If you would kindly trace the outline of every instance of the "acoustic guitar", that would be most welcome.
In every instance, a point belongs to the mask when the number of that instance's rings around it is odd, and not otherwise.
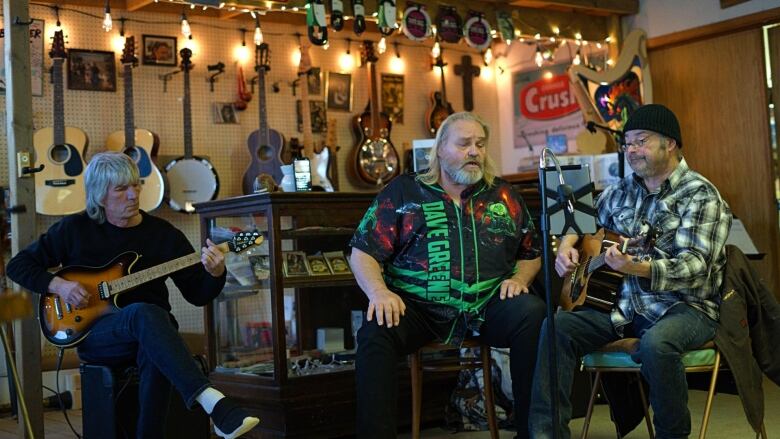
[[[308,76],[311,70],[311,61],[307,45],[305,43],[300,46],[301,56],[299,64],[298,75],[300,79],[301,101],[302,128],[303,136],[303,153],[310,161],[312,183],[312,187],[318,187],[328,192],[333,192],[334,188],[328,177],[328,172],[330,157],[330,151],[328,147],[323,145],[319,152],[315,151],[312,132],[311,115],[308,91]]]
[[[157,156],[159,145],[159,137],[147,129],[135,128],[134,119],[133,90],[132,69],[139,64],[135,54],[134,36],[126,37],[123,53],[121,60],[124,74],[124,105],[125,117],[124,130],[112,132],[106,140],[106,150],[111,151],[120,151],[131,157],[138,166],[143,188],[139,197],[140,208],[147,212],[156,209],[163,202],[165,189],[162,174],[155,164],[152,158]]]
[[[560,306],[565,310],[570,310],[577,306],[585,306],[606,312],[611,311],[619,296],[624,274],[613,270],[606,264],[605,253],[610,246],[618,243],[621,252],[642,260],[649,260],[653,247],[658,236],[657,231],[647,223],[640,234],[634,238],[625,238],[614,232],[602,229],[595,234],[587,234],[581,238],[576,247],[579,253],[579,265],[564,281],[560,299]]]
[[[117,256],[107,264],[101,267],[70,266],[57,271],[54,275],[82,284],[89,294],[87,306],[78,309],[64,302],[58,295],[48,293],[40,295],[39,304],[39,319],[43,335],[51,343],[60,347],[74,347],[89,334],[91,328],[98,319],[119,307],[117,301],[120,295],[129,292],[143,284],[197,264],[201,262],[201,254],[197,252],[133,273],[132,268],[141,256],[134,252],[126,252]],[[262,243],[263,237],[258,231],[237,233],[232,239],[217,246],[223,252],[240,252]]]
[[[86,203],[83,173],[85,166],[84,157],[88,144],[87,135],[79,128],[65,126],[64,116],[63,63],[67,55],[62,31],[55,31],[52,46],[49,54],[52,59],[53,105],[53,118],[54,126],[40,129],[34,133],[33,140],[37,163],[45,165],[42,170],[34,174],[35,186],[36,212],[45,215],[65,215],[83,211],[86,207]]]
[[[435,66],[440,68],[441,74],[441,91],[435,91],[431,93],[430,100],[430,106],[426,114],[426,127],[430,135],[434,137],[438,129],[446,118],[455,112],[447,99],[444,69],[446,65],[440,55],[436,61]]]
[[[352,151],[351,158],[352,172],[359,181],[380,187],[399,174],[400,170],[399,161],[399,156],[390,139],[390,132],[392,128],[392,123],[388,115],[379,111],[379,100],[377,92],[376,73],[376,63],[378,59],[374,50],[373,41],[364,41],[361,50],[361,60],[367,71],[370,86],[369,101],[365,111],[353,118],[353,129],[358,140]]]
[[[255,179],[262,175],[270,175],[276,185],[280,184],[283,176],[281,170],[282,163],[281,155],[285,142],[283,135],[277,131],[269,127],[267,119],[266,81],[266,72],[270,70],[269,55],[269,47],[266,42],[256,47],[256,64],[255,68],[257,72],[258,90],[259,128],[251,133],[248,139],[247,144],[251,159],[249,166],[244,174],[242,182],[242,188],[244,195],[253,193]]]
[[[192,50],[185,48],[179,52],[182,59],[181,67],[184,77],[183,121],[184,133],[184,155],[173,160],[165,166],[165,170],[169,188],[168,195],[168,203],[172,209],[185,213],[194,213],[194,204],[215,199],[218,195],[219,184],[218,176],[213,166],[207,159],[199,157],[193,155],[190,85],[190,75]]]

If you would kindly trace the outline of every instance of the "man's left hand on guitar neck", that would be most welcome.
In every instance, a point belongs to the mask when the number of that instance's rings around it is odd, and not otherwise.
[[[207,238],[207,247],[202,247],[201,260],[206,271],[210,273],[214,277],[220,277],[225,271],[225,265],[224,254],[219,249],[211,240]]]
[[[627,254],[621,252],[617,244],[614,244],[605,251],[605,261],[608,266],[614,270],[626,274],[647,278],[651,278],[651,265],[649,261],[645,261],[639,260],[634,256]]]

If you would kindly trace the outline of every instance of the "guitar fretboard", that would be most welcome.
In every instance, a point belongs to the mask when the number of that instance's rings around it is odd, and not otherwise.
[[[125,292],[134,289],[140,285],[167,275],[200,262],[200,253],[196,252],[147,269],[142,270],[108,282],[110,294],[113,295]]]
[[[265,78],[266,68],[263,66],[259,66],[257,70],[258,72],[258,91],[257,95],[258,99],[259,117],[259,134],[258,139],[263,144],[257,146],[270,145],[270,133],[268,127],[267,119],[266,96],[266,85]]]
[[[53,58],[52,74],[53,88],[53,102],[54,140],[54,145],[64,145],[65,141],[64,103],[63,82],[63,71],[62,66],[65,59],[59,58]]]
[[[183,108],[184,146],[184,157],[188,159],[193,158],[192,128],[191,109],[190,86],[190,77],[189,72],[191,67],[188,63],[184,68],[184,85]]]
[[[133,91],[132,68],[134,67],[129,63],[123,66],[124,78],[124,102],[125,122],[124,126],[125,136],[125,147],[130,148],[135,146],[134,119]]]

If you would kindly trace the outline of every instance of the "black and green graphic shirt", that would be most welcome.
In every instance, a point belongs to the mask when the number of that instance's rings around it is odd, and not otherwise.
[[[536,231],[523,201],[519,194],[504,180],[496,179],[490,188],[481,181],[462,192],[460,204],[455,204],[439,185],[430,186],[418,181],[412,175],[403,175],[396,178],[378,194],[362,220],[350,244],[375,258],[384,267],[384,278],[390,290],[439,310],[453,319],[465,313],[467,323],[473,317],[478,317],[487,302],[498,289],[502,281],[514,274],[517,260],[536,259],[540,253]]]

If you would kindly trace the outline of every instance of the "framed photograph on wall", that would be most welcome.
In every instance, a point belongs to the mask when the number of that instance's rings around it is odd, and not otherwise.
[[[177,66],[177,37],[150,35],[142,35],[142,61],[143,65]]]
[[[237,113],[234,104],[230,102],[221,102],[217,103],[214,103],[213,107],[214,109],[214,117],[215,123],[220,124],[238,124],[239,122]]]
[[[115,92],[117,87],[116,82],[116,77],[115,54],[111,51],[97,51],[77,49],[69,49],[67,67],[68,89],[75,90],[100,91]]]
[[[352,87],[351,74],[345,73],[327,72],[326,81],[326,95],[327,109],[330,110],[352,112]]]
[[[381,95],[382,111],[389,116],[392,122],[396,123],[403,124],[404,94],[404,75],[381,73]]]
[[[326,132],[327,128],[327,122],[325,106],[325,102],[321,100],[309,100],[310,107],[311,127],[313,133],[317,133]],[[297,121],[297,126],[298,132],[303,132],[303,125],[301,109],[301,102],[299,99],[296,103]]]

